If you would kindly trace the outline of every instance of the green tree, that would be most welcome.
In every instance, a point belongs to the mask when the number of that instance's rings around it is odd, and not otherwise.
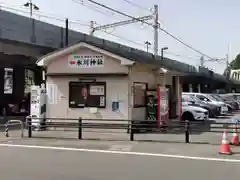
[[[234,60],[230,62],[232,63],[229,64],[229,66],[226,70],[225,68],[224,75],[228,77],[229,77],[230,73],[230,70],[235,69],[240,69],[240,54],[238,54]]]
[[[233,60],[230,64],[230,69],[240,69],[240,54],[238,54],[235,59],[236,60]]]

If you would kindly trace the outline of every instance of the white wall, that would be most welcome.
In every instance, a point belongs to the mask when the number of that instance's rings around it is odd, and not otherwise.
[[[162,74],[158,74],[157,72],[153,72],[151,67],[146,65],[140,65],[136,64],[138,65],[133,66],[132,70],[130,74],[130,78],[132,82],[138,82],[147,83],[149,89],[156,89],[158,84],[161,85],[166,84],[171,85],[172,83],[171,75],[170,74],[166,74],[165,76]],[[146,118],[146,108],[144,107],[140,107],[134,108],[132,104],[132,119],[141,120],[147,119]]]
[[[47,77],[47,85],[56,85],[56,104],[51,104],[47,103],[47,117],[75,118],[82,117],[86,119],[123,119],[128,120],[128,88],[127,77],[100,77],[95,79],[98,81],[106,81],[106,108],[98,108],[98,113],[92,115],[89,111],[89,108],[69,108],[69,81],[77,81],[77,78],[71,77]],[[120,100],[120,105],[119,112],[112,112],[112,100]]]

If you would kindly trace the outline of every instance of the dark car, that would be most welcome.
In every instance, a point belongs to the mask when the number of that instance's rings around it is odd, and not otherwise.
[[[218,94],[218,98],[219,97],[227,104],[231,105],[231,110],[239,110],[239,104],[237,100],[236,99],[235,100],[233,96],[226,94],[224,94],[220,96]]]
[[[183,94],[183,98],[187,98],[188,100],[191,104],[191,106],[201,107],[208,110],[209,114],[209,117],[212,118],[219,116],[221,113],[221,107],[215,104],[207,102],[204,102],[200,100],[194,96],[193,96],[189,94]]]
[[[225,103],[227,105],[229,113],[230,112],[234,112],[232,111],[238,110],[238,103],[233,101],[235,101],[235,100],[228,97],[217,95],[219,94],[211,94],[211,96],[215,99],[217,100],[215,101],[220,101]]]

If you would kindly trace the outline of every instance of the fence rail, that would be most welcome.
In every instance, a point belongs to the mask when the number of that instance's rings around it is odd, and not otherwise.
[[[130,141],[134,141],[134,135],[141,133],[151,133],[155,134],[176,131],[180,132],[184,134],[185,142],[190,144],[190,137],[191,133],[198,132],[203,132],[222,133],[225,129],[229,130],[230,129],[234,131],[240,130],[240,125],[233,123],[224,123],[207,121],[201,122],[203,121],[171,121],[167,124],[162,121],[160,123],[160,129],[156,122],[144,120],[132,120],[110,119],[82,119],[81,117],[68,119],[69,118],[44,118],[46,119],[28,117],[26,122],[26,126],[28,130],[28,137],[30,138],[33,136],[32,132],[34,128],[33,123],[45,120],[45,123],[42,123],[42,127],[50,131],[49,127],[50,128],[54,127],[55,128],[65,128],[76,129],[78,133],[78,139],[83,139],[83,129],[101,129],[110,130],[108,129],[117,130],[127,130],[129,133],[129,137]]]

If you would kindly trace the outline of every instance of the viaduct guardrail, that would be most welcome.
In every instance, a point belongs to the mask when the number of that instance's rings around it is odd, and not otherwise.
[[[186,143],[190,143],[190,137],[192,133],[201,132],[223,133],[224,129],[225,130],[236,132],[240,129],[240,125],[238,125],[238,122],[234,123],[211,122],[209,121],[171,121],[167,124],[164,125],[164,122],[159,122],[162,124],[160,128],[156,126],[156,122],[153,122],[145,120],[130,120],[108,119],[82,119],[81,117],[73,119],[63,118],[44,118],[45,122],[41,127],[51,132],[52,128],[66,128],[75,129],[78,133],[77,139],[83,139],[83,129],[87,129],[118,130],[127,130],[122,133],[129,133],[129,140],[134,142],[134,135],[141,133],[146,133],[146,134],[150,133],[155,134],[174,131],[182,132]],[[33,124],[38,121],[43,119],[38,118],[34,118],[28,117],[26,122],[27,134],[28,138],[33,138],[33,131],[35,127]],[[205,128],[206,124],[210,128]]]

